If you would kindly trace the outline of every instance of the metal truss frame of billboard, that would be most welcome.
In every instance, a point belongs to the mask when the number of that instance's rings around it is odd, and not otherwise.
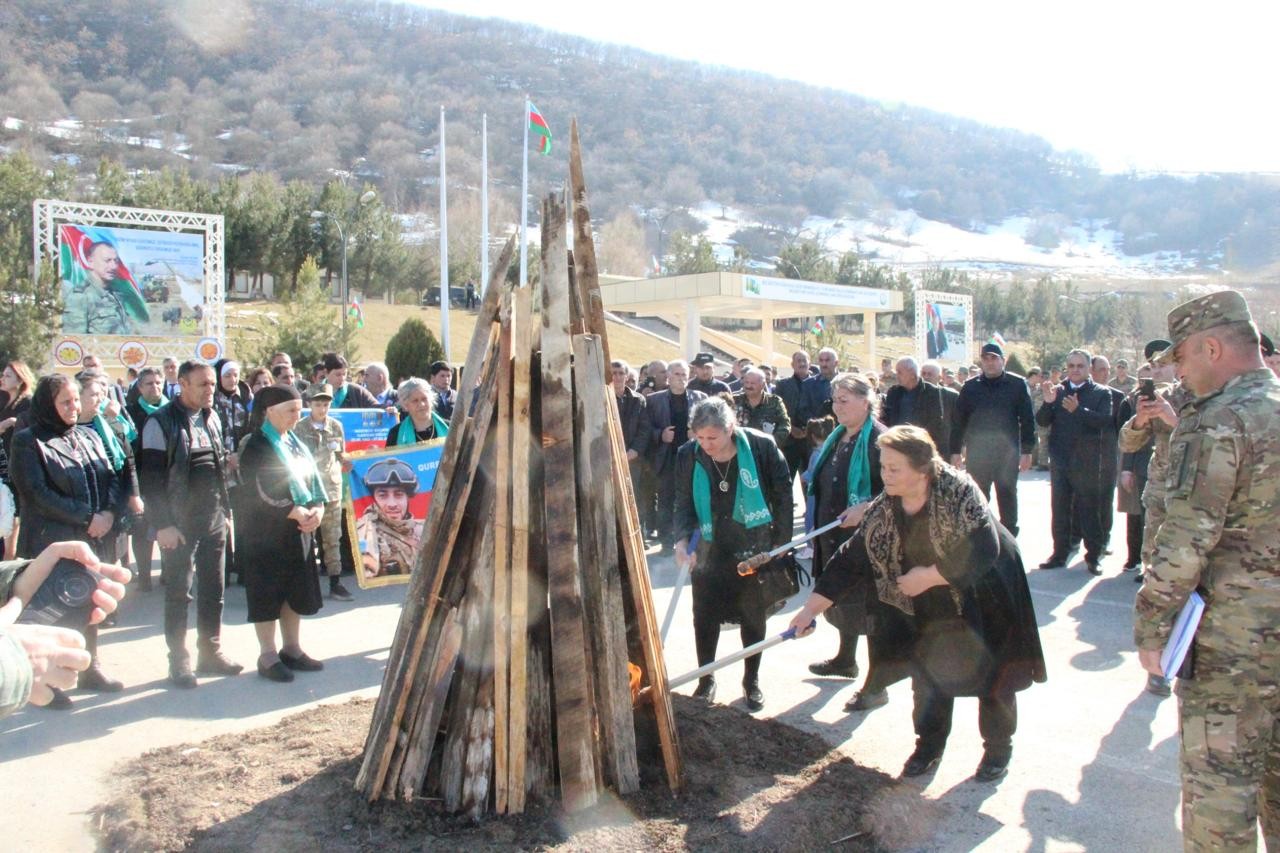
[[[160,231],[203,233],[205,244],[203,258],[204,293],[203,334],[195,338],[184,336],[167,339],[146,338],[150,365],[168,356],[183,360],[201,357],[197,350],[201,341],[217,340],[219,356],[225,350],[226,326],[224,291],[225,224],[223,215],[194,213],[42,199],[33,201],[33,232],[34,236],[33,269],[38,281],[42,262],[58,262],[57,230],[59,225],[134,226]],[[119,361],[118,351],[129,338],[119,336],[63,335],[59,331],[58,340],[73,338],[85,349],[103,358],[104,362]]]

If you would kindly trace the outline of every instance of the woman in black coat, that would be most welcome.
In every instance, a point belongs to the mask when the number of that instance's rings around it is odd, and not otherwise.
[[[883,488],[880,473],[880,457],[877,440],[886,428],[872,417],[877,405],[875,389],[859,374],[843,373],[832,379],[832,409],[838,425],[822,446],[809,487],[809,493],[814,499],[814,527],[821,527],[842,518],[842,525],[818,537],[814,544],[813,569],[815,578],[820,577],[827,563],[860,523],[869,503]],[[864,582],[854,584],[826,616],[839,631],[840,643],[836,655],[830,659],[809,665],[809,670],[816,675],[857,678],[856,647],[858,635],[867,634],[866,601],[868,583]],[[887,704],[887,693],[882,689],[860,691],[845,706],[846,711],[869,710]],[[874,682],[869,670],[867,684]]]
[[[123,480],[103,443],[92,427],[77,427],[81,411],[80,388],[72,378],[56,374],[40,378],[33,395],[30,413],[31,426],[15,435],[10,475],[22,502],[24,516],[17,545],[19,557],[34,557],[55,541],[78,540],[87,542],[101,561],[115,562],[118,525],[127,505]],[[98,666],[96,625],[85,629],[86,647],[93,659],[91,667],[79,676],[80,688],[111,692],[123,689],[121,682],[107,677]],[[58,694],[48,708],[66,708],[71,703],[64,694]]]
[[[691,570],[695,639],[699,667],[715,660],[721,624],[738,623],[744,648],[765,639],[765,620],[777,602],[771,599],[765,571],[784,571],[776,565],[744,577],[737,573],[738,562],[789,541],[793,526],[793,498],[789,468],[771,436],[739,426],[732,407],[720,397],[712,397],[694,406],[689,429],[694,438],[677,453],[675,513],[673,522],[677,562]],[[743,685],[747,707],[754,712],[764,707],[758,681],[759,654],[746,658]],[[701,679],[694,695],[709,702],[715,698],[715,678],[708,676]],[[688,544],[696,532],[701,537],[694,554],[689,554]]]
[[[19,430],[26,427],[31,399],[36,383],[33,373],[24,362],[15,360],[8,363],[0,374],[0,483],[12,486],[8,471],[13,440]],[[16,536],[12,532],[3,542],[3,559],[12,560],[16,555]],[[20,521],[20,504],[15,493],[14,517],[15,533]]]
[[[272,385],[262,390],[256,398],[250,432],[240,447],[240,472],[246,512],[239,521],[241,538],[240,565],[244,566],[248,620],[254,624],[260,646],[258,671],[262,677],[282,683],[294,680],[293,671],[319,671],[324,665],[306,654],[300,646],[301,617],[315,614],[322,606],[314,537],[322,519],[326,495],[310,453],[291,431],[301,418],[301,396],[293,386]],[[283,642],[277,651],[276,637],[277,622]]]
[[[974,776],[979,781],[992,782],[1006,775],[1017,721],[1015,693],[1047,677],[1030,593],[1015,539],[996,521],[972,478],[943,463],[926,431],[910,425],[888,429],[879,440],[884,491],[868,508],[858,532],[838,552],[791,624],[800,636],[809,632],[810,622],[860,576],[870,575],[875,594],[867,597],[873,630],[870,639],[878,688],[906,677],[912,678],[916,746],[901,774],[911,778],[931,771],[940,760],[950,729],[954,696],[979,696],[979,727],[984,740],[984,756]]]

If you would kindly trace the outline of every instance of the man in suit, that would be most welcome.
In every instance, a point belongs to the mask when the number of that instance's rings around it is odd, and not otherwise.
[[[1091,359],[1091,377],[1094,384],[1108,393],[1111,398],[1113,421],[1111,426],[1102,432],[1102,451],[1100,459],[1100,474],[1103,500],[1098,505],[1105,552],[1110,553],[1110,539],[1114,523],[1115,490],[1117,485],[1120,465],[1120,453],[1118,445],[1118,434],[1121,425],[1128,419],[1127,415],[1122,418],[1121,410],[1125,400],[1125,392],[1109,385],[1111,368],[1108,358],[1098,355]]]
[[[689,440],[689,420],[693,407],[707,396],[703,393],[687,388],[689,369],[687,362],[679,360],[669,363],[667,370],[667,390],[654,392],[646,399],[649,433],[649,463],[657,481],[656,525],[664,550],[670,550],[673,544],[672,526],[675,498],[674,470],[677,449]]]
[[[951,416],[953,407],[949,405],[945,395],[958,396],[948,389],[943,389],[922,379],[919,365],[914,357],[906,357],[898,360],[894,366],[895,383],[884,396],[881,411],[881,420],[889,427],[905,424],[915,425],[927,430],[943,458],[951,458]]]
[[[179,365],[177,359],[168,356],[162,361],[163,377],[162,394],[170,402],[180,396],[182,390],[179,381]]]
[[[1086,549],[1086,568],[1093,576],[1102,574],[1099,566],[1105,546],[1099,502],[1104,500],[1104,433],[1113,427],[1115,418],[1111,393],[1093,384],[1089,375],[1091,356],[1087,351],[1077,349],[1068,354],[1066,379],[1061,385],[1044,387],[1044,402],[1036,415],[1036,422],[1050,429],[1052,531],[1054,546],[1052,555],[1040,565],[1041,569],[1065,568],[1070,554],[1073,522],[1078,524]]]

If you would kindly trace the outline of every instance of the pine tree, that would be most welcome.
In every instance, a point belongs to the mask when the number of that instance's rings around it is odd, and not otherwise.
[[[392,384],[397,384],[409,377],[415,376],[427,378],[431,363],[445,359],[442,346],[423,322],[415,318],[410,318],[405,321],[388,343],[385,355],[385,359]]]
[[[281,300],[278,315],[262,315],[264,325],[256,327],[242,327],[233,337],[237,356],[251,363],[266,364],[274,352],[281,351],[289,353],[295,365],[313,365],[324,352],[341,352],[350,362],[358,359],[357,329],[354,324],[341,325],[341,314],[347,306],[333,306],[320,280],[319,268],[314,258],[308,256],[299,271],[297,288],[294,293]]]

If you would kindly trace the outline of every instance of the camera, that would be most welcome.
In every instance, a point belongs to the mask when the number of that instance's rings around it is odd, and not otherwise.
[[[64,558],[58,562],[17,619],[21,623],[54,626],[82,630],[88,626],[90,615],[94,607],[92,595],[102,577],[74,560]]]

